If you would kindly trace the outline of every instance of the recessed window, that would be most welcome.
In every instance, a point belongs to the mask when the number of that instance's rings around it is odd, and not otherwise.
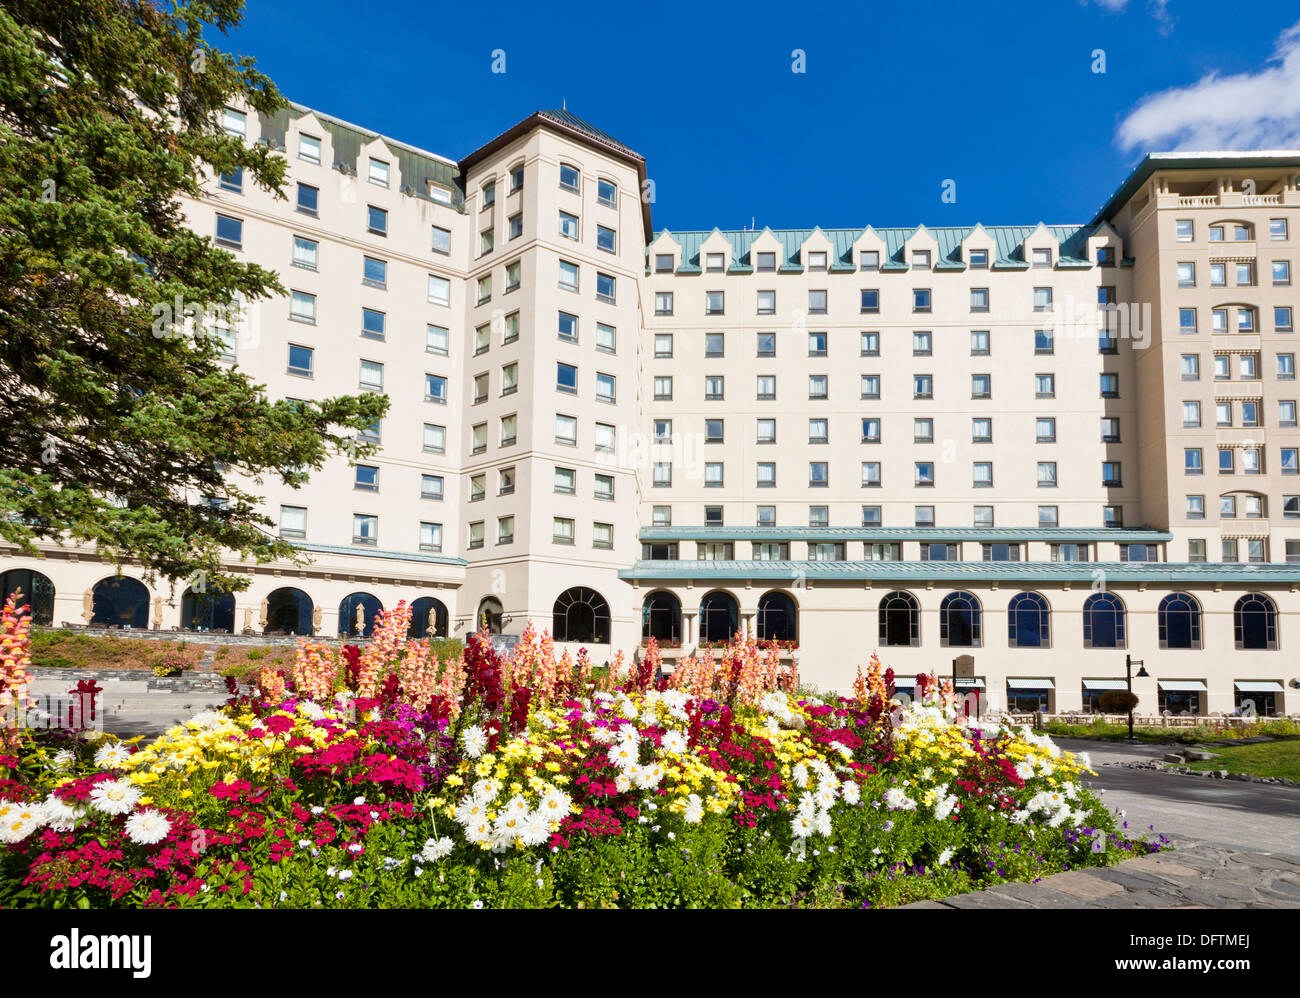
[[[508,239],[511,240],[518,238],[523,234],[523,217],[522,213],[517,213],[509,217],[507,222],[508,230]]]
[[[307,511],[306,507],[288,506],[280,506],[279,532],[282,537],[293,538],[303,538],[306,534],[305,528]]]
[[[294,266],[311,270],[317,270],[319,245],[316,241],[298,236],[294,236],[292,262]]]
[[[674,258],[673,254],[656,254],[655,259],[655,273],[672,273],[674,269]]]
[[[615,327],[602,323],[596,323],[596,349],[603,352],[612,353],[616,352],[616,331]]]
[[[369,257],[363,257],[363,283],[369,286],[379,288],[386,288],[387,264],[385,260]]]
[[[321,163],[321,140],[317,137],[306,135],[299,135],[298,158],[306,162],[318,165]]]
[[[705,377],[705,389],[704,394],[705,400],[714,401],[720,401],[724,399],[724,377],[719,375]]]
[[[572,416],[557,414],[555,418],[555,442],[568,445],[576,445],[577,439],[577,418]]]
[[[367,228],[370,233],[386,236],[388,232],[388,210],[372,205],[367,205]]]
[[[366,338],[380,340],[385,339],[385,313],[372,309],[362,308],[362,326],[361,335]]]
[[[1189,219],[1175,220],[1176,241],[1181,242],[1189,242],[1193,241],[1193,221]]]
[[[573,394],[577,393],[577,368],[571,364],[557,363],[556,387],[559,391]]]
[[[878,313],[880,310],[880,297],[878,289],[863,289],[861,292],[861,305],[860,310],[864,313]]]
[[[494,229],[488,229],[480,232],[480,256],[489,254],[494,250]]]
[[[761,375],[757,377],[757,392],[756,396],[758,400],[770,400],[774,401],[776,398],[776,377],[773,375]]]
[[[292,344],[288,345],[288,358],[287,371],[291,374],[308,377],[313,376],[314,350],[309,347]]]
[[[669,333],[656,333],[654,339],[654,357],[661,359],[673,357],[673,334]]]
[[[989,265],[988,251],[984,249],[970,249],[968,256],[968,264],[971,269],[987,269]]]
[[[578,316],[562,311],[558,313],[557,335],[562,340],[575,343],[578,341]]]
[[[775,272],[776,268],[776,254],[773,252],[760,252],[756,254],[756,270],[759,272]]]
[[[757,292],[757,302],[756,309],[758,315],[768,315],[775,314],[776,308],[776,292],[773,290],[761,290]]]
[[[986,399],[991,398],[991,375],[987,374],[978,374],[972,375],[971,382],[971,397],[974,399]]]
[[[316,317],[316,296],[305,292],[291,291],[290,316],[291,320],[315,325]]]
[[[216,229],[215,240],[218,245],[229,248],[242,249],[242,232],[243,220],[234,217],[216,214]]]
[[[655,314],[658,316],[672,316],[674,305],[672,292],[655,292]]]
[[[990,305],[989,290],[986,288],[972,288],[970,292],[970,310],[973,312],[985,312],[989,311]]]
[[[597,225],[596,230],[596,244],[598,249],[612,253],[617,252],[616,247],[617,235],[615,230],[601,225]]]
[[[421,476],[420,494],[422,499],[441,501],[444,497],[444,476],[425,474]]]
[[[496,185],[495,181],[489,181],[483,185],[481,189],[482,195],[482,209],[487,209],[493,206],[495,202]]]
[[[354,514],[353,527],[353,543],[372,546],[377,544],[378,516],[366,514]]]
[[[597,179],[597,203],[606,206],[615,207],[617,198],[617,187],[613,182],[603,179]]]
[[[557,517],[553,519],[553,543],[572,545],[574,541],[574,520],[570,518]]]
[[[580,188],[580,172],[577,167],[567,164],[562,163],[560,167],[559,184],[562,189],[573,192],[578,192]]]
[[[559,285],[563,290],[579,291],[579,265],[569,261],[559,260]]]
[[[616,279],[611,275],[600,273],[598,272],[596,276],[596,296],[597,300],[608,303],[615,303],[616,299]]]
[[[509,175],[509,184],[508,193],[513,194],[523,189],[524,183],[524,164],[521,163],[511,168]]]
[[[1032,249],[1032,266],[1036,268],[1050,268],[1052,265],[1052,250],[1049,248]]]
[[[725,333],[705,333],[705,357],[724,357]]]
[[[425,452],[434,453],[445,453],[446,427],[434,424],[423,424],[422,448]]]
[[[913,312],[931,312],[931,293],[930,289],[913,289]]]
[[[442,551],[442,524],[421,521],[419,546],[421,551],[437,553]]]
[[[724,314],[724,292],[720,291],[706,291],[705,296],[705,315],[720,315]]]
[[[718,273],[725,271],[725,265],[726,255],[723,253],[707,253],[705,257],[705,272]]]
[[[378,186],[387,188],[389,185],[390,163],[370,157],[368,167],[369,167],[368,176],[369,182]]]
[[[425,401],[440,404],[445,404],[447,400],[447,378],[437,375],[425,374]]]
[[[559,235],[564,238],[567,238],[575,241],[579,239],[579,221],[578,217],[563,211],[559,211]]]
[[[879,270],[880,262],[880,255],[878,250],[864,250],[860,251],[859,262],[859,269],[863,271],[875,271]]]
[[[616,400],[616,380],[615,376],[601,373],[597,373],[596,382],[596,397],[598,401],[609,403],[614,403]]]
[[[827,303],[827,292],[824,290],[810,290],[808,307],[810,314],[826,314],[828,306]]]
[[[243,171],[242,167],[236,167],[229,173],[219,175],[219,187],[223,190],[242,194],[243,190]]]
[[[434,275],[429,275],[427,297],[430,302],[445,306],[450,304],[450,283],[449,279]]]

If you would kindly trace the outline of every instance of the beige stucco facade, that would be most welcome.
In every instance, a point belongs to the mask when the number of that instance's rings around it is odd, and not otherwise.
[[[267,512],[310,558],[310,565],[238,566],[253,580],[213,626],[347,634],[358,608],[436,599],[435,629],[462,634],[484,613],[506,634],[556,625],[600,662],[656,633],[671,659],[732,629],[794,642],[805,679],[842,690],[873,651],[905,678],[971,653],[986,703],[1073,712],[1124,677],[1125,655],[1142,660],[1149,675],[1134,682],[1145,709],[1231,714],[1245,695],[1266,712],[1300,713],[1300,500],[1293,327],[1278,310],[1296,307],[1289,269],[1300,260],[1300,153],[1148,157],[1090,224],[827,230],[653,232],[644,159],[567,112],[539,112],[457,163],[302,108],[272,119],[232,117],[249,141],[268,141],[289,160],[288,200],[212,177],[208,196],[185,207],[194,229],[279,274],[290,295],[257,304],[231,336],[231,359],[277,397],[306,398],[378,390],[391,399],[374,458],[334,460],[302,491],[262,482]],[[45,559],[6,556],[0,569],[41,572],[53,623],[112,623],[112,600],[94,601],[95,586],[114,571],[89,552],[51,546]],[[184,627],[184,588],[146,580],[149,626]],[[1187,450],[1200,448],[1202,471],[1188,475]],[[305,593],[310,605],[284,603],[286,587]],[[1231,473],[1217,471],[1222,448],[1235,454]],[[1215,357],[1228,357],[1228,377],[1215,380]],[[1233,331],[1212,331],[1218,309]]]

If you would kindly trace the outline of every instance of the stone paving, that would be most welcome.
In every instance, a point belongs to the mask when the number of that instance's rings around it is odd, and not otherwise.
[[[1071,871],[1045,878],[1035,883],[1010,883],[937,901],[918,902],[903,907],[921,909],[1057,908],[1281,908],[1300,909],[1300,856],[1281,856],[1184,841],[1173,851],[1128,860],[1111,867]]]

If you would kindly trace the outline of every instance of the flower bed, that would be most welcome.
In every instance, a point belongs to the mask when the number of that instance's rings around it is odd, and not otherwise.
[[[798,695],[796,667],[778,650],[738,638],[717,658],[686,659],[668,680],[658,679],[658,648],[628,669],[619,653],[607,673],[592,669],[584,653],[556,658],[550,636],[528,631],[508,658],[478,639],[455,658],[439,662],[426,643],[405,640],[410,611],[402,605],[383,616],[366,652],[301,642],[292,671],[261,673],[252,695],[233,696],[227,709],[199,715],[144,747],[95,733],[9,732],[0,768],[0,904],[53,906],[540,907],[887,905],[1110,862],[1160,845],[1126,838],[1099,799],[1078,782],[1088,760],[1061,752],[1044,736],[957,717],[945,687],[921,676],[922,703],[904,707],[891,700],[892,673],[875,661],[847,698]],[[20,677],[23,636],[6,644],[16,665],[0,674]]]

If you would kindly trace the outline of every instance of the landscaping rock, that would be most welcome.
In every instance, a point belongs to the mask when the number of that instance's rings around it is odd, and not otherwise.
[[[1184,753],[1188,761],[1209,761],[1215,758],[1217,754],[1198,749],[1189,749]]]
[[[1164,756],[1164,761],[1168,763],[1173,763],[1175,764],[1184,762],[1184,758],[1181,754],[1173,753],[1169,753]]]

